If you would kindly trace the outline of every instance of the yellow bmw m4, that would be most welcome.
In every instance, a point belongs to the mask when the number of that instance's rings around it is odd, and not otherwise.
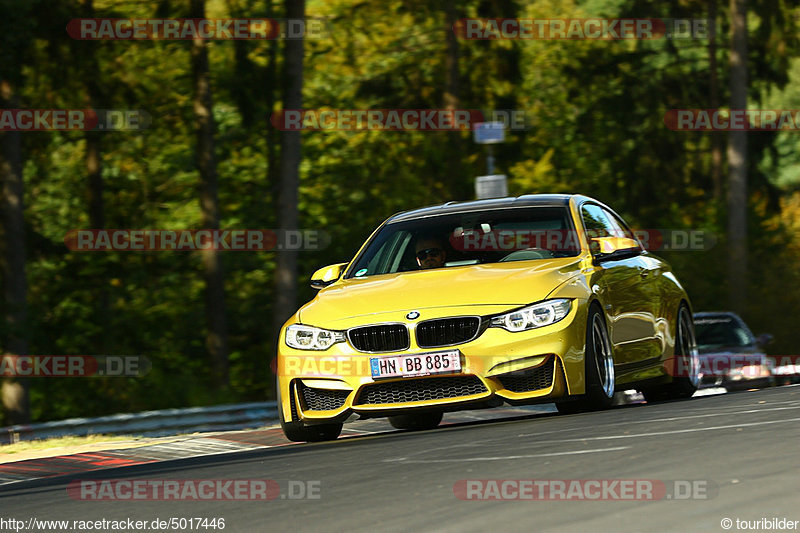
[[[648,401],[690,397],[698,386],[699,365],[689,297],[667,263],[646,251],[629,227],[612,209],[593,199],[578,195],[528,195],[519,197],[444,204],[401,213],[390,217],[372,234],[350,263],[332,265],[318,270],[310,279],[319,294],[290,317],[280,332],[277,369],[278,411],[284,434],[292,441],[318,441],[338,438],[344,421],[356,413],[360,418],[387,417],[394,428],[425,429],[439,425],[443,412],[486,407],[555,402],[561,413],[608,408],[616,390],[639,389]]]

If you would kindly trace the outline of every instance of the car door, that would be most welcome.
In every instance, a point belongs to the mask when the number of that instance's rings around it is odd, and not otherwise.
[[[648,343],[652,343],[653,323],[651,311],[643,303],[649,299],[643,288],[641,271],[643,266],[638,257],[628,257],[615,260],[607,260],[596,265],[593,284],[597,286],[597,291],[609,321],[609,332],[614,351],[615,363],[624,368],[652,357]],[[614,223],[612,215],[599,205],[587,202],[581,208],[581,214],[588,237],[616,237],[623,236],[618,225]],[[592,250],[593,255],[598,252]]]
[[[663,298],[662,261],[646,253],[642,247],[642,253],[630,259],[630,263],[635,267],[639,275],[635,290],[638,300],[632,313],[632,326],[635,318],[636,336],[641,339],[641,348],[643,352],[637,359],[644,360],[660,357],[664,348],[664,338],[659,333],[659,323],[667,320],[667,311],[662,304]],[[604,213],[616,229],[619,235],[636,240],[635,236],[626,223],[615,213],[603,208]]]

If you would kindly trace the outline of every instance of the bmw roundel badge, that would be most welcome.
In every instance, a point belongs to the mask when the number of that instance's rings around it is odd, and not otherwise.
[[[410,320],[414,320],[418,318],[420,315],[421,314],[417,311],[411,311],[413,312],[409,312],[406,316],[406,318]]]

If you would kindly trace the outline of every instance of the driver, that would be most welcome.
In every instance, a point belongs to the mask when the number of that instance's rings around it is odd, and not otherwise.
[[[440,268],[444,265],[446,258],[446,253],[441,241],[434,237],[420,237],[415,244],[415,256],[420,269]]]

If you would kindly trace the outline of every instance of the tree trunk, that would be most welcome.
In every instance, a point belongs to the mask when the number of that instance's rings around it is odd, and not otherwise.
[[[747,150],[747,131],[733,131],[729,133],[728,155],[729,175],[728,208],[729,279],[730,303],[733,310],[743,312],[747,299],[747,167],[748,163]],[[747,0],[730,0],[730,7],[732,23],[732,32],[730,56],[730,75],[731,109],[746,109],[747,105],[748,74],[747,69]]]
[[[454,0],[446,0],[444,5],[446,21],[446,41],[447,45],[446,64],[446,85],[443,101],[445,109],[457,109],[460,105],[460,94],[459,47],[459,42],[452,28],[458,17],[457,7]]]
[[[21,141],[20,132],[6,131],[0,133],[0,180],[2,180],[2,211],[5,242],[3,268],[5,309],[4,314],[7,332],[3,348],[4,356],[28,355],[27,327],[27,283],[25,269],[24,200],[24,186],[22,170]],[[23,379],[3,378],[0,393],[8,424],[21,424],[30,422],[30,415],[27,380]],[[7,79],[0,79],[0,108],[19,108],[18,101],[12,82]]]
[[[254,95],[258,93],[258,80],[254,72],[256,68],[249,58],[249,53],[252,47],[252,42],[245,39],[235,39],[232,44],[234,49],[234,75],[233,82],[230,88],[232,98],[238,108],[242,121],[242,126],[249,131],[255,123],[256,113],[256,104]],[[253,16],[252,0],[248,0],[242,6],[237,0],[227,0],[228,13],[233,18],[245,18]]]
[[[278,205],[277,200],[279,190],[278,177],[278,157],[277,146],[280,141],[278,131],[272,124],[270,118],[275,109],[275,85],[277,66],[278,39],[272,39],[269,44],[268,62],[263,83],[266,91],[266,104],[267,108],[266,127],[267,161],[267,184],[277,212]],[[271,19],[275,17],[273,0],[267,0],[267,6],[266,17]]]
[[[277,213],[278,217],[278,229],[283,230],[297,230],[299,224],[298,205],[299,167],[301,160],[301,131],[282,131],[281,136],[281,148],[279,168],[279,182]],[[273,312],[275,332],[279,331],[282,324],[297,309],[297,264],[298,254],[295,249],[276,252],[277,256],[275,276],[275,298]],[[284,42],[283,109],[302,109],[303,64],[304,46],[303,39],[289,39]],[[285,0],[285,18],[290,19],[302,19],[305,15],[305,0]]]
[[[710,23],[710,28],[708,48],[709,62],[709,103],[711,109],[718,109],[720,105],[718,72],[717,53],[717,30],[716,26],[717,16],[717,0],[709,0],[709,7],[708,16]],[[713,198],[715,202],[720,202],[722,198],[722,161],[723,139],[722,134],[711,134],[711,172],[713,192]]]
[[[458,39],[452,28],[459,17],[459,8],[457,0],[445,0],[444,11],[446,22],[446,28],[445,85],[443,97],[443,109],[455,110],[460,109],[461,103],[460,50]],[[464,169],[462,162],[466,147],[461,134],[450,132],[448,136],[448,152],[449,158],[448,165],[452,169],[449,173],[453,180],[449,188],[455,199],[467,200],[471,199],[473,187],[472,179]]]
[[[86,132],[86,165],[88,177],[88,210],[90,227],[94,229],[103,229],[105,226],[105,216],[103,196],[104,185],[102,177],[102,166],[100,133],[96,132]]]
[[[85,158],[87,177],[87,198],[89,222],[90,229],[105,229],[104,184],[102,174],[102,147],[101,140],[102,132],[88,130],[85,134],[86,153]],[[108,337],[108,330],[111,314],[111,306],[108,288],[107,272],[103,272],[96,282],[94,320],[98,328],[98,334],[94,336],[93,347],[96,353],[107,353]],[[86,82],[86,106],[91,109],[102,107],[103,102],[100,71],[96,53],[97,47],[94,42],[82,42],[80,50],[86,61],[83,71],[83,75]],[[84,0],[83,10],[85,18],[95,18],[93,0]]]
[[[191,51],[193,81],[195,90],[194,105],[196,136],[196,162],[200,175],[200,202],[203,229],[219,230],[219,207],[214,135],[215,129],[210,81],[208,54],[206,43],[203,39],[195,38]],[[220,390],[228,386],[228,362],[229,350],[225,304],[223,271],[219,251],[209,248],[202,251],[205,286],[205,300],[207,327],[206,345],[211,357],[215,384]],[[205,0],[191,0],[191,18],[205,18]]]

